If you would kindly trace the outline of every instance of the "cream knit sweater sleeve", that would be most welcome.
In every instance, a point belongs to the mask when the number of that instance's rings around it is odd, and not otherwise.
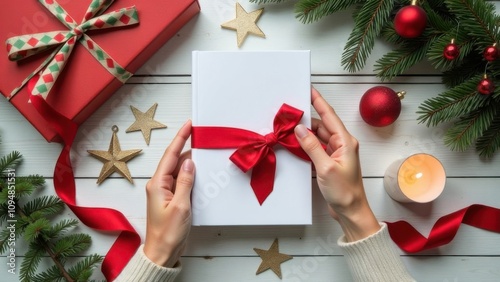
[[[179,262],[172,268],[168,268],[160,266],[148,259],[144,253],[143,249],[144,245],[141,245],[135,254],[120,274],[113,282],[122,282],[126,281],[133,282],[173,282],[181,270],[181,266]]]
[[[415,281],[407,271],[395,249],[389,235],[386,223],[381,223],[381,229],[376,233],[368,237],[358,241],[352,242],[346,242],[344,236],[338,239],[338,243],[344,253],[352,274],[354,281],[371,282],[373,281],[388,282],[394,281],[399,282]],[[145,256],[142,245],[118,277],[113,281],[118,282],[128,281],[139,282],[173,282],[181,270],[179,262],[174,268],[167,268],[156,265]]]
[[[354,281],[361,281],[365,282],[372,281],[390,282],[393,281],[398,282],[415,281],[409,274],[394,247],[388,231],[387,225],[381,222],[381,229],[376,233],[366,238],[353,242],[347,242],[344,235],[337,242],[343,251],[346,259],[351,271]]]

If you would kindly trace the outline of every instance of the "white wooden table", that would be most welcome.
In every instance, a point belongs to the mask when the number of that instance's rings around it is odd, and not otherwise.
[[[336,14],[313,24],[303,25],[294,18],[292,4],[266,5],[265,10],[258,23],[266,35],[266,39],[250,36],[239,50],[311,50],[313,84],[337,111],[351,133],[358,138],[365,186],[371,206],[380,220],[393,221],[403,219],[410,222],[426,236],[438,217],[475,203],[500,207],[500,154],[489,160],[481,160],[473,150],[465,152],[453,152],[444,146],[442,139],[445,126],[430,128],[418,123],[416,111],[420,103],[444,90],[439,74],[431,75],[430,66],[423,64],[411,70],[411,75],[402,77],[384,85],[407,92],[401,115],[394,125],[383,128],[373,128],[363,122],[358,112],[359,99],[368,88],[381,84],[372,71],[373,62],[392,48],[378,41],[365,69],[357,74],[351,74],[343,70],[339,63],[342,50],[353,25],[349,12]],[[144,67],[81,127],[73,148],[72,159],[77,179],[77,203],[83,206],[104,206],[121,210],[144,239],[145,232],[145,184],[154,171],[162,153],[180,127],[191,116],[191,50],[237,50],[235,32],[219,28],[220,24],[233,18],[235,13],[235,0],[199,0],[203,11],[186,26],[146,63]],[[261,261],[253,250],[254,247],[268,249],[275,238],[279,238],[281,252],[295,256],[292,260],[282,264],[283,281],[351,281],[350,274],[336,242],[341,233],[339,226],[329,216],[315,184],[313,194],[313,226],[221,227],[193,227],[182,261],[184,267],[178,281],[280,281],[270,270],[258,276],[254,275]],[[411,273],[420,281],[500,281],[500,235],[462,225],[453,242],[440,248],[413,255],[401,254]],[[389,198],[383,187],[383,176],[386,168],[394,161],[416,152],[424,152],[434,155],[443,163],[448,175],[445,192],[431,204],[400,204]],[[47,186],[43,193],[53,194],[52,173],[62,145],[48,142],[5,100],[0,98],[0,134],[2,138],[0,154],[4,155],[13,150],[22,151],[25,161],[17,171],[18,175],[39,174],[47,177]],[[134,182],[133,186],[116,174],[99,186],[95,183],[102,163],[89,156],[87,149],[107,150],[110,141],[112,125],[118,125],[122,149],[143,149],[143,153],[128,163]],[[134,121],[130,104],[145,112],[155,101],[159,104],[155,119],[168,125],[168,129],[153,131],[149,148],[145,143],[140,132],[125,134],[125,129]],[[77,230],[91,234],[94,243],[88,253],[105,254],[117,235],[97,232],[82,225]],[[6,256],[2,256],[1,281],[17,281],[18,277],[7,273]],[[259,6],[240,0],[246,11],[256,10]],[[19,255],[24,253],[26,247],[19,241],[17,251]],[[94,277],[104,278],[98,269]],[[63,216],[74,216],[67,209]],[[500,11],[500,1],[494,3]]]

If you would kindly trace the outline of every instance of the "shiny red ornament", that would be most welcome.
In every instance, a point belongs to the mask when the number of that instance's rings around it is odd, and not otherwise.
[[[367,90],[361,98],[359,108],[360,114],[363,120],[368,124],[377,127],[387,126],[391,124],[399,117],[401,110],[401,101],[404,97],[405,92],[404,91],[397,93],[390,88],[382,86],[377,86]]]
[[[486,60],[490,62],[494,61],[497,59],[498,59],[500,51],[498,49],[495,43],[491,46],[489,46],[484,50],[483,55]]]
[[[489,95],[493,93],[495,89],[495,86],[492,80],[490,79],[485,75],[484,77],[479,83],[477,87],[477,91],[481,94],[485,95]]]
[[[394,26],[396,31],[401,37],[408,38],[415,38],[421,35],[425,29],[427,20],[427,16],[424,10],[413,1],[411,5],[401,8],[397,13],[394,19]]]
[[[452,60],[456,59],[459,55],[460,53],[460,49],[458,45],[456,44],[455,43],[453,38],[450,43],[446,45],[443,51],[443,57],[448,60]]]

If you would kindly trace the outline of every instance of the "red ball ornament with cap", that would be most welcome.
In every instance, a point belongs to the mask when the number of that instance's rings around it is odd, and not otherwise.
[[[498,44],[494,43],[493,45],[486,47],[483,53],[483,57],[488,61],[490,62],[494,61],[499,58],[500,52],[496,45]]]
[[[459,54],[460,54],[460,50],[459,46],[455,43],[455,39],[451,39],[451,42],[445,46],[444,50],[443,51],[443,57],[448,60],[450,60],[450,61],[455,59],[458,58]]]
[[[394,26],[396,31],[399,36],[406,38],[415,38],[421,35],[426,27],[427,17],[425,11],[421,7],[417,5],[417,1],[413,0],[410,5],[402,8],[398,11],[394,19]]]
[[[359,109],[362,119],[368,124],[372,126],[379,127],[387,126],[391,124],[399,117],[401,110],[401,101],[404,97],[406,91],[402,91],[397,93],[390,88],[383,86],[377,86],[369,89],[365,92],[360,101]]]
[[[477,90],[480,94],[485,95],[489,95],[493,93],[495,89],[495,86],[492,80],[485,74],[482,79],[477,86]]]

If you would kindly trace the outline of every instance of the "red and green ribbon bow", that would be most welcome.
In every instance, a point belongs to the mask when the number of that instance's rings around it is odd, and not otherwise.
[[[56,31],[42,33],[22,35],[10,38],[6,41],[9,59],[13,61],[21,60],[44,51],[51,48],[57,47],[44,62],[22,82],[22,84],[11,92],[9,99],[19,92],[20,89],[25,86],[28,81],[41,72],[37,82],[32,91],[31,95],[40,95],[45,99],[62,71],[76,43],[80,42],[83,47],[87,49],[98,62],[116,78],[123,83],[133,75],[119,64],[109,55],[94,41],[85,33],[88,31],[134,25],[139,23],[138,15],[135,6],[127,7],[104,14],[103,13],[115,0],[93,0],[89,6],[80,25],[58,4],[56,0],[37,0],[70,30]]]

